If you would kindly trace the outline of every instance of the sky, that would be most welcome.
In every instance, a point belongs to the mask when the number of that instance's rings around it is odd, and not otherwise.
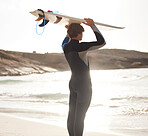
[[[148,32],[148,0],[86,0],[0,0],[0,19],[1,17],[0,26],[0,49],[16,51],[30,52],[35,51],[39,53],[53,52],[57,53],[62,52],[61,44],[66,34],[66,30],[64,26],[48,23],[45,28],[44,34],[40,36],[36,34],[36,23],[35,21],[36,17],[32,16],[29,12],[40,8],[45,11],[50,10],[54,11],[58,11],[63,14],[79,18],[90,18],[94,19],[94,21],[117,26],[125,27],[125,29],[119,30],[112,30],[108,31],[104,30],[100,30],[102,33],[106,41],[106,45],[102,48],[107,49],[120,49],[135,50],[144,52],[148,52],[148,38],[147,40]],[[95,37],[91,29],[87,26],[83,25],[85,30],[83,41],[94,41]],[[43,30],[38,27],[38,31],[40,32]]]

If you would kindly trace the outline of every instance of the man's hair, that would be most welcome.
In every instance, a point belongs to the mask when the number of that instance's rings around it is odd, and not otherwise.
[[[79,24],[77,23],[73,23],[69,25],[67,32],[70,38],[73,38],[78,36],[78,34],[82,34],[80,33],[84,32],[84,28]]]

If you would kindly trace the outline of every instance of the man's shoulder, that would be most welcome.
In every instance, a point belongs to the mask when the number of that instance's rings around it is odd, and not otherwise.
[[[64,49],[64,53],[75,52],[75,48],[74,47],[71,43],[67,43],[66,45],[65,43]]]

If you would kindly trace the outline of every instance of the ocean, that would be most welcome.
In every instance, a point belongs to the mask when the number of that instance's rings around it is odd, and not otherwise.
[[[93,90],[93,94],[91,104],[86,116],[85,123],[85,130],[92,131],[115,132],[119,132],[122,130],[129,130],[138,131],[142,132],[144,136],[148,135],[148,68],[143,68],[141,69],[131,69],[109,70],[92,70],[91,73]],[[65,72],[54,72],[42,74],[35,74],[23,76],[0,76],[0,113],[34,121],[61,126],[66,128],[67,116],[68,111],[69,91],[68,85],[71,74],[69,70]]]

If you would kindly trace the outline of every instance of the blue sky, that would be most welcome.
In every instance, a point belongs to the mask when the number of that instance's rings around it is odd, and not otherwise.
[[[35,51],[43,53],[46,52],[62,52],[61,45],[62,41],[66,34],[66,30],[64,26],[50,24],[46,25],[45,31],[42,36],[38,36],[35,31],[36,23],[35,21],[36,17],[32,16],[29,12],[40,8],[46,11],[49,10],[58,11],[66,15],[82,18],[88,17],[93,19],[98,22],[101,22],[107,24],[119,26],[123,26],[127,27],[123,30],[101,31],[105,38],[107,43],[104,48],[109,48],[107,49],[114,48],[121,49],[136,50],[146,52],[148,52],[148,42],[147,38],[148,32],[148,0],[93,0],[89,1],[83,0],[26,0],[2,0],[0,3],[0,15],[1,19],[0,24],[0,49],[17,51],[21,51],[30,52]],[[91,30],[88,26],[84,26],[85,30],[84,41],[89,41],[96,40]]]

